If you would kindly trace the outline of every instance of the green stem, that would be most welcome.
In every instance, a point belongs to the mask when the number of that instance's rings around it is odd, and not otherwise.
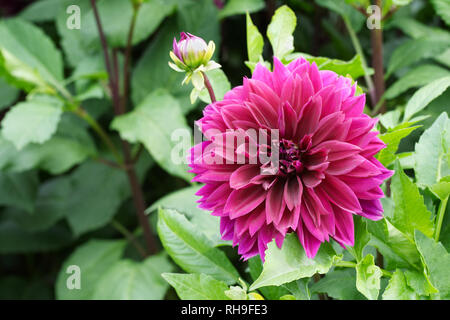
[[[437,221],[434,239],[437,243],[439,240],[440,233],[442,226],[443,220],[445,213],[447,204],[449,197],[448,195],[444,200],[441,200],[439,208],[437,217]]]
[[[346,17],[343,17],[344,22],[351,39],[354,48],[357,54],[360,56],[362,65],[364,70],[364,76],[369,92],[371,98],[373,108],[376,104],[375,99],[375,89],[374,84],[371,78],[368,74],[368,69],[367,62],[364,55],[361,45],[358,38],[355,33],[349,21]]]
[[[116,160],[119,164],[123,164],[123,160],[112,141],[111,140],[108,135],[98,123],[95,119],[90,116],[83,108],[79,107],[78,108],[73,111],[73,112],[88,123],[104,142],[106,144],[113,154]]]
[[[357,265],[355,262],[349,261],[341,261],[337,263],[336,262],[335,267],[357,268],[356,267]],[[388,271],[381,268],[380,269],[381,271],[384,276],[388,277],[392,277],[392,274]]]
[[[120,233],[126,237],[129,241],[136,249],[143,258],[147,257],[148,255],[144,248],[142,247],[131,232],[119,222],[116,220],[111,220],[111,225]]]

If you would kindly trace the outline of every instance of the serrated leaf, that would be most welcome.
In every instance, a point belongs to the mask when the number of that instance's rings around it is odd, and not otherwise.
[[[434,81],[416,91],[409,101],[405,108],[404,121],[409,120],[413,115],[422,110],[432,101],[443,93],[450,85],[450,76],[446,76],[448,77],[441,78]]]
[[[15,145],[17,149],[21,149],[30,143],[37,143],[41,144],[50,139],[53,134],[55,133],[62,114],[62,109],[60,104],[51,102],[50,101],[46,102],[38,100],[29,100],[29,101],[19,103],[12,108],[6,115],[2,123],[2,133],[3,137],[10,141]]]
[[[440,299],[446,300],[450,299],[450,274],[448,267],[450,264],[450,254],[448,253],[440,242],[436,242],[419,231],[415,231],[415,239],[417,247],[421,255],[428,272],[431,281],[434,287],[439,290]]]
[[[415,155],[414,153],[415,164],[414,168],[418,185],[422,187],[431,186],[440,181],[442,177],[450,175],[449,153],[450,137],[450,122],[446,113],[444,112],[437,118],[431,127],[424,132],[415,146]]]
[[[413,131],[421,126],[415,126],[413,127],[401,128],[396,130],[395,128],[385,133],[380,135],[379,137],[387,146],[378,153],[376,157],[386,167],[392,163],[398,156],[396,153],[398,149],[400,143],[402,139],[406,137]]]
[[[331,268],[332,264],[342,257],[337,256],[330,244],[326,243],[322,244],[317,254],[314,259],[309,259],[295,234],[289,234],[284,241],[281,250],[272,241],[268,246],[262,272],[256,281],[251,285],[250,290],[254,290],[261,287],[273,285],[279,285],[303,278],[310,277],[316,273],[324,274]]]
[[[274,55],[281,60],[288,54],[294,50],[294,43],[293,33],[295,29],[297,23],[297,19],[295,14],[288,6],[284,5],[276,10],[274,15],[272,18],[267,30],[267,36],[272,46],[273,51]]]
[[[158,219],[157,230],[162,243],[167,252],[170,256],[181,268],[187,272],[192,272],[208,274],[219,280],[225,281],[230,284],[235,283],[239,276],[239,274],[223,252],[213,246],[215,245],[203,234],[202,231],[190,222],[181,214],[176,211],[167,209],[160,209],[158,213]]]
[[[319,70],[328,70],[333,71],[340,75],[345,76],[350,76],[354,79],[357,79],[365,74],[360,55],[355,55],[350,61],[345,61],[337,59],[332,59],[325,57],[316,57],[303,53],[293,53],[288,55],[285,59],[287,61],[291,61],[300,57],[303,57],[311,63],[315,62]]]
[[[19,19],[9,19],[0,22],[0,57],[0,69],[4,69],[11,79],[18,85],[28,90],[36,86],[45,91],[50,90],[49,85],[55,88],[59,88],[63,79],[63,65],[61,55],[48,36],[35,26]]]
[[[119,260],[122,255],[126,245],[126,241],[122,240],[97,240],[93,239],[79,246],[64,262],[61,268],[56,281],[56,298],[62,300],[87,300],[92,299],[94,292],[100,277],[110,268],[112,264]],[[69,290],[66,283],[70,274],[66,273],[67,269],[70,265],[75,265],[79,267],[81,272],[80,282],[81,288],[78,290]]]
[[[401,270],[397,269],[393,274],[382,296],[383,300],[416,300],[418,297],[414,290],[408,286],[405,276]]]
[[[438,14],[445,22],[449,27],[450,25],[450,4],[448,1],[444,0],[433,0],[431,1],[435,9]]]
[[[405,74],[389,87],[385,94],[385,98],[392,99],[398,96],[404,92],[411,88],[420,87],[424,86],[436,80],[450,75],[450,71],[444,68],[440,67],[436,65],[424,64],[412,69]]]
[[[134,110],[124,115],[115,118],[110,126],[119,132],[122,138],[132,143],[141,142],[146,148],[159,165],[169,173],[184,179],[189,182],[192,178],[192,174],[189,173],[183,157],[178,163],[173,163],[172,158],[172,151],[179,146],[180,142],[172,140],[172,135],[179,132],[185,135],[190,134],[186,121],[181,111],[178,101],[164,90],[156,90],[148,95]],[[184,153],[190,146],[190,138],[188,144],[184,143],[183,147]]]
[[[269,300],[279,300],[283,296],[289,293],[289,292],[285,287],[287,284],[284,286],[268,286],[259,288],[258,291],[261,292],[264,297]],[[262,262],[259,256],[255,256],[248,260],[248,270],[253,281],[257,279],[261,273],[263,269]],[[295,284],[289,289],[297,289]]]
[[[369,244],[377,248],[381,252],[384,257],[386,268],[390,269],[401,268],[413,268],[420,269],[420,259],[419,254],[414,243],[385,219],[378,221],[368,221],[368,229],[371,234],[371,239]],[[385,205],[382,206],[386,209]]]
[[[380,288],[380,281],[382,274],[381,269],[375,265],[373,255],[367,254],[364,259],[357,263],[356,268],[357,277],[356,278],[356,286],[359,292],[361,292],[364,296],[370,300],[377,300]]]
[[[162,300],[169,286],[166,281],[162,278],[161,273],[165,272],[169,272],[173,270],[173,266],[169,261],[164,253],[151,256],[140,262],[129,260],[123,260],[117,261],[101,275],[98,281],[93,294],[93,299],[110,300]]]
[[[212,277],[205,274],[185,274],[165,273],[161,275],[176,291],[181,300],[230,300],[223,291],[228,290],[228,286],[225,282],[217,280]]]
[[[395,173],[392,178],[391,187],[392,195],[395,205],[393,215],[389,220],[394,226],[402,232],[413,242],[414,236],[414,230],[418,229],[429,236],[433,236],[434,228],[431,218],[431,214],[425,206],[423,197],[419,192],[418,188],[403,171],[398,161],[395,162]]]
[[[32,143],[23,148],[19,152],[14,145],[8,141],[0,134],[0,169],[5,171],[20,172],[35,168],[39,168],[47,171],[52,174],[59,174],[69,169],[73,166],[83,161],[90,156],[95,156],[96,150],[94,143],[87,131],[70,117],[63,115],[56,132],[51,139],[40,145]]]
[[[446,43],[441,41],[438,39],[431,39],[428,37],[422,37],[422,38],[407,40],[401,45],[396,48],[391,57],[389,61],[387,70],[386,77],[389,77],[394,72],[402,68],[410,65],[423,59],[434,57],[444,52],[448,47]]]

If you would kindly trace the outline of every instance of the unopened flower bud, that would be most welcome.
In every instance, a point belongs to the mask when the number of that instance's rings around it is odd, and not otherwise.
[[[202,71],[211,70],[211,67],[216,68],[220,66],[215,63],[210,61],[215,49],[215,45],[212,40],[208,44],[201,38],[188,33],[182,32],[180,35],[180,39],[178,43],[175,37],[173,41],[173,51],[170,52],[170,56],[174,63],[169,62],[169,65],[175,70],[181,72],[192,72],[203,65]]]

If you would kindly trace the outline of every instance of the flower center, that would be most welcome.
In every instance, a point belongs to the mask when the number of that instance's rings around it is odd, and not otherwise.
[[[282,175],[298,174],[303,171],[303,165],[301,161],[301,156],[302,152],[297,144],[296,144],[290,140],[281,139],[280,143],[279,152],[279,170]]]

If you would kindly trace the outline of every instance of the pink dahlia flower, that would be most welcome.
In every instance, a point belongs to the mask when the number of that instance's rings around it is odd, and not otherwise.
[[[381,183],[393,174],[373,157],[385,146],[373,129],[377,121],[362,113],[365,105],[365,95],[355,96],[356,87],[349,78],[341,77],[331,71],[319,71],[315,63],[311,64],[301,57],[285,66],[274,57],[274,72],[270,71],[261,64],[257,65],[251,79],[244,78],[242,86],[236,87],[227,93],[223,100],[208,105],[198,124],[206,140],[191,148],[190,161],[191,171],[197,175],[193,180],[206,184],[198,191],[200,207],[220,217],[221,235],[224,240],[232,240],[234,246],[238,244],[238,252],[245,260],[259,253],[263,261],[267,244],[274,239],[280,248],[287,233],[295,231],[308,257],[312,258],[316,255],[321,243],[332,238],[341,245],[354,246],[354,232],[353,215],[359,215],[372,220],[381,220],[383,210],[380,200],[384,195],[380,187]],[[255,140],[255,136],[248,133],[252,130],[266,132],[270,142]],[[270,155],[278,151],[278,161],[275,165],[260,154]],[[231,143],[224,143],[230,135],[234,135]],[[252,143],[257,146],[252,152],[250,147]],[[272,137],[276,130],[278,139]]]

